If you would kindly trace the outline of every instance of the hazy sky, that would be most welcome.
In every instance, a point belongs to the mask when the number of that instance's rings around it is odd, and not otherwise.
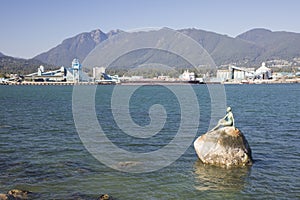
[[[228,35],[234,37],[243,32],[257,27],[270,29],[274,31],[283,30],[287,31],[300,32],[300,1],[296,0],[208,0],[96,0],[0,0],[0,35],[0,52],[13,56],[26,58],[30,58],[59,44],[65,39],[83,32],[88,32],[98,28],[105,32],[115,29],[130,30],[130,29],[150,27],[167,27],[175,29],[188,28],[196,28],[215,32]]]

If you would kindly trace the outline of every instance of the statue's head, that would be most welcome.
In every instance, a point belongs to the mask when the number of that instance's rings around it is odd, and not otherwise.
[[[230,112],[232,110],[231,107],[227,107],[227,110],[225,111]]]

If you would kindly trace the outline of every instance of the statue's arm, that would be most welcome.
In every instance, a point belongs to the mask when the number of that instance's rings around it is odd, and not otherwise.
[[[225,120],[228,116],[228,112],[227,114],[220,120]]]

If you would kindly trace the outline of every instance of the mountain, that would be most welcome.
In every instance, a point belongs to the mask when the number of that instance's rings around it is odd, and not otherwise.
[[[60,44],[46,52],[36,56],[36,57],[33,58],[43,62],[58,66],[70,66],[73,59],[77,58],[82,61],[95,46],[109,37],[104,33],[100,30],[98,29],[87,33],[83,33],[79,34],[74,37],[66,39]],[[115,33],[110,33],[113,34],[117,34]]]
[[[2,54],[4,56],[0,56],[0,75],[3,74],[7,74],[14,73],[24,75],[32,73],[37,71],[37,68],[41,65],[42,65],[46,68],[44,69],[47,70],[56,69],[57,67],[47,64],[35,59],[26,59],[16,58],[8,56],[6,56]]]
[[[195,29],[182,29],[178,31],[191,37],[203,47],[211,56],[217,65],[222,65],[234,63],[239,66],[258,66],[262,62],[275,59],[291,61],[295,58],[300,58],[300,34],[291,32],[279,31],[273,31],[260,28],[256,28],[243,33],[234,38],[229,36],[203,30]],[[7,56],[0,52],[0,73],[15,73],[26,74],[34,72],[40,65],[44,65],[46,69],[53,69],[59,66],[70,66],[72,60],[76,57],[82,62],[89,53],[99,44],[114,35],[124,32],[120,30],[115,30],[105,33],[98,29],[90,32],[85,32],[64,40],[62,43],[46,52],[42,53],[31,59],[24,59]],[[131,60],[134,59],[138,62],[143,62],[144,59],[150,61],[154,60],[167,61],[172,65],[176,66],[176,60],[170,55],[157,55],[150,51],[130,53],[130,60],[124,58],[119,60],[119,66],[125,65],[132,62]],[[131,34],[143,34],[141,33],[125,33],[130,37]],[[185,45],[177,48],[186,49]],[[146,41],[150,38],[144,38]]]
[[[241,39],[237,38],[233,38],[228,36],[202,30],[194,29],[183,29],[178,31],[189,36],[202,45],[205,50],[209,53],[217,65],[225,64],[230,63],[237,63],[254,62],[256,57],[260,55],[264,51],[260,47],[253,43],[245,41]]]
[[[262,61],[270,59],[281,59],[290,60],[296,57],[300,57],[300,34],[291,32],[279,31],[273,32],[269,30],[265,29],[253,29],[237,36],[237,39],[241,39],[252,43],[258,46],[263,49],[258,58],[255,59]]]
[[[115,29],[117,30],[112,30],[110,31],[106,34],[108,38],[117,34],[120,33],[125,32],[119,29]]]
[[[261,62],[273,59],[280,59],[291,60],[296,57],[300,57],[300,33],[282,32],[275,32],[265,29],[254,29],[241,34],[234,38],[229,36],[207,31],[196,29],[182,29],[178,31],[189,36],[202,45],[205,50],[211,55],[217,65],[220,65],[234,63],[241,66],[247,66],[260,65]],[[105,33],[98,29],[87,33],[81,33],[71,38],[65,39],[62,43],[46,52],[36,56],[33,58],[43,62],[58,66],[70,66],[72,59],[76,57],[82,62],[87,55],[93,50],[95,46],[104,41],[111,36],[123,32],[120,30],[112,31]],[[131,35],[135,33],[127,33]]]

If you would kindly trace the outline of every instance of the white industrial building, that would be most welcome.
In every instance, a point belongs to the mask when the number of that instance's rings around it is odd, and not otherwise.
[[[243,67],[229,66],[228,69],[225,69],[217,70],[217,78],[220,82],[233,81],[238,81],[260,79],[271,79],[272,77],[272,73],[271,69],[267,68],[265,65],[265,63],[262,63],[261,67],[259,67],[256,71],[255,68],[247,68]]]
[[[70,68],[62,67],[56,70],[48,71],[44,72],[44,67],[42,66],[39,67],[37,72],[30,74],[29,74],[25,76],[25,80],[40,82],[38,81],[45,82],[62,82],[62,81],[66,82],[70,82],[77,83],[82,81],[85,82],[90,81],[90,78],[82,71],[81,66],[78,59],[74,58],[72,62],[72,66]]]
[[[94,67],[93,70],[93,79],[96,80],[101,80],[103,75],[104,72],[105,74],[105,67]]]
[[[254,77],[254,68],[248,68],[232,66],[228,66],[230,67],[228,69],[218,70],[217,71],[217,79],[221,81],[221,82],[233,80],[236,81],[241,81],[247,79],[253,79]]]

